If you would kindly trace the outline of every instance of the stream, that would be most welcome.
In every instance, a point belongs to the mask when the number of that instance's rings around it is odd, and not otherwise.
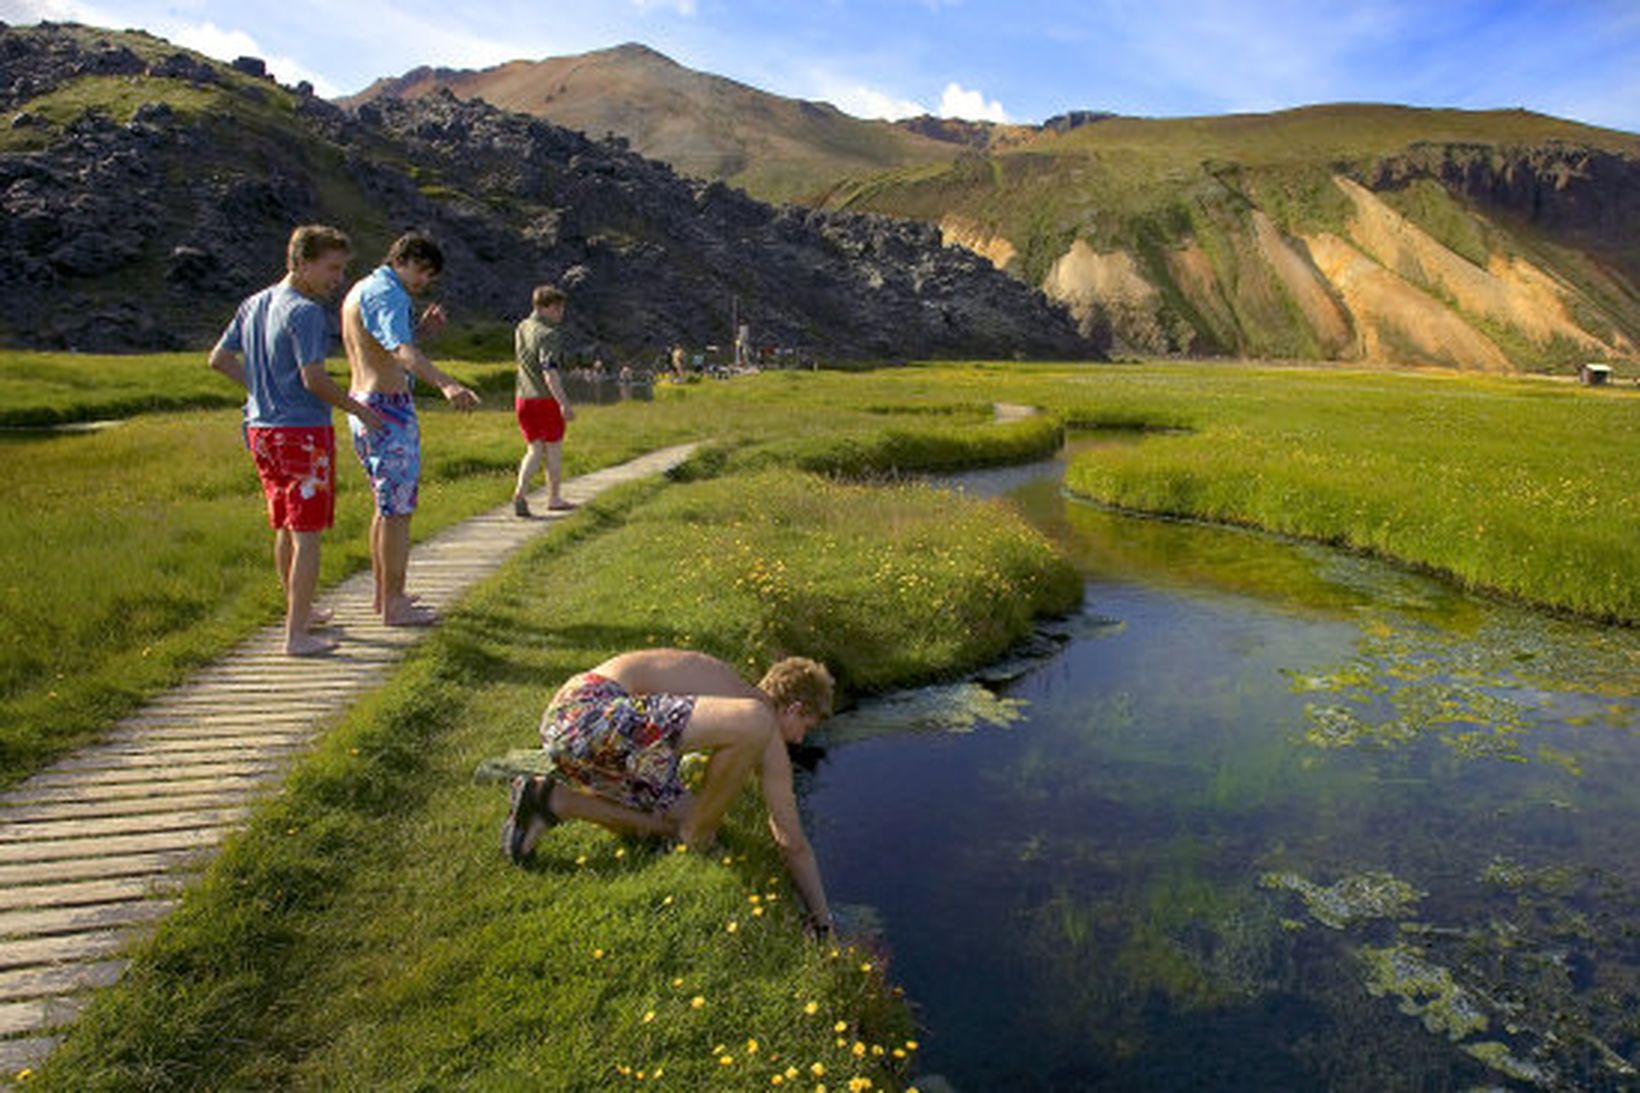
[[[1640,1089],[1640,632],[1559,619],[1477,596],[1394,565],[1258,533],[1118,515],[1062,495],[1063,461],[941,480],[944,485],[1011,505],[1062,547],[1087,581],[1080,613],[1056,624],[1058,648],[1004,683],[931,688],[863,703],[814,735],[826,754],[802,787],[812,835],[845,934],[882,953],[921,1026],[916,1083],[922,1091]],[[1071,450],[1135,439],[1078,439]]]

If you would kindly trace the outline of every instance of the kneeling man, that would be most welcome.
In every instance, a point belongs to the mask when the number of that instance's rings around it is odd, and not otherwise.
[[[566,681],[548,705],[540,726],[543,745],[556,768],[551,776],[514,779],[511,810],[502,830],[503,849],[514,863],[523,861],[545,829],[562,820],[583,819],[623,833],[675,837],[697,849],[708,845],[750,771],[757,770],[773,837],[817,931],[829,932],[832,922],[814,853],[802,830],[787,750],[832,711],[833,681],[825,666],[807,658],[791,657],[774,664],[755,688],[743,680],[728,663],[698,652],[652,648],[620,654]],[[679,758],[687,751],[707,752],[710,757],[698,795],[684,790],[679,774]]]

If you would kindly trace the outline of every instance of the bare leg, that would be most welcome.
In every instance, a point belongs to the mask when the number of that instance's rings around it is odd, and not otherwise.
[[[383,518],[378,509],[373,515],[370,527],[369,536],[373,583],[372,611],[378,615],[383,612],[385,599],[384,565],[382,551]]]
[[[549,509],[560,509],[568,507],[561,496],[562,468],[562,442],[552,442],[545,444],[546,473],[549,487]]]
[[[541,441],[530,441],[520,462],[514,496],[514,500],[525,497],[528,491],[530,483],[541,466],[545,444]]]
[[[550,810],[561,820],[577,819],[594,823],[623,834],[669,837],[677,834],[676,822],[665,815],[643,812],[620,805],[601,797],[576,790],[560,783],[553,783],[548,803]]]
[[[336,642],[312,636],[308,631],[320,565],[320,533],[315,531],[288,533],[292,558],[288,571],[285,652],[293,656],[312,656],[329,652],[336,647]]]
[[[381,544],[382,566],[381,577],[383,604],[382,615],[385,624],[391,626],[426,626],[437,622],[437,615],[431,609],[416,605],[405,593],[410,537],[410,514],[381,517]]]
[[[708,750],[712,754],[692,811],[680,823],[679,836],[695,849],[711,843],[720,822],[776,730],[776,718],[768,704],[759,699],[705,695],[696,699],[694,711],[680,739],[679,746],[684,751]]]

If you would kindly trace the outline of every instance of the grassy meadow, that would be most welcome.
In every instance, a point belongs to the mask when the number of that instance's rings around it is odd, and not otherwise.
[[[1080,578],[1008,510],[919,486],[904,473],[1038,458],[1055,450],[1067,427],[1151,429],[1140,443],[1081,456],[1067,474],[1071,490],[1119,507],[1244,524],[1384,554],[1520,600],[1634,624],[1640,612],[1625,576],[1640,571],[1640,404],[1632,394],[1537,381],[1219,364],[1076,366],[924,365],[859,374],[785,373],[659,390],[655,401],[580,408],[564,450],[571,475],[686,439],[705,443],[677,479],[625,486],[557,525],[451,613],[382,690],[357,705],[260,809],[136,958],[123,983],[98,998],[32,1084],[55,1089],[290,1088],[488,1088],[600,1090],[659,1079],[675,1089],[902,1088],[915,1073],[916,1028],[893,986],[892,953],[806,943],[754,800],[740,801],[710,858],[571,825],[548,833],[529,869],[509,868],[494,844],[505,796],[469,778],[479,760],[533,744],[537,713],[562,678],[614,651],[651,643],[699,647],[755,672],[786,651],[827,659],[848,695],[921,682],[983,663],[1080,595]],[[233,410],[142,413],[117,429],[3,439],[1,583],[13,608],[0,623],[0,754],[12,782],[280,614],[258,491]],[[418,536],[506,501],[518,452],[505,365],[453,365],[488,395],[488,408],[470,417],[426,408],[427,475]],[[336,529],[326,536],[326,584],[362,567],[366,499],[355,467],[344,458]],[[995,401],[1038,405],[1038,418],[994,424]]]

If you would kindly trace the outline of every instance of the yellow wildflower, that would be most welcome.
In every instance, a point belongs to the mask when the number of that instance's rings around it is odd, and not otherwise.
[[[738,921],[732,920],[726,925],[726,932],[733,934],[738,931]]]
[[[683,986],[684,981],[682,977],[677,977],[672,980],[671,985],[675,988]]]
[[[817,1061],[811,1065],[810,1070],[815,1077],[822,1077],[826,1072],[826,1068],[823,1063]]]
[[[696,994],[690,1001],[691,1008],[698,1009],[703,1007],[706,1001],[704,997]]]
[[[718,1061],[720,1065],[726,1067],[734,1065],[734,1060],[732,1056],[726,1054],[721,1056]]]
[[[746,1044],[746,1054],[756,1054],[759,1050],[759,1042],[754,1038],[749,1038]]]
[[[841,1033],[847,1029],[847,1024],[845,1021],[839,1020],[833,1026],[835,1032]]]
[[[655,1011],[651,1010],[645,1013],[642,1018],[642,1022],[647,1024],[654,1021],[656,1017]]]
[[[817,1001],[809,1001],[804,1007],[805,1014],[812,1015],[818,1013],[819,1005]]]
[[[866,1052],[866,1046],[863,1042],[855,1041],[852,1046],[851,1051],[857,1057],[863,1057]]]

